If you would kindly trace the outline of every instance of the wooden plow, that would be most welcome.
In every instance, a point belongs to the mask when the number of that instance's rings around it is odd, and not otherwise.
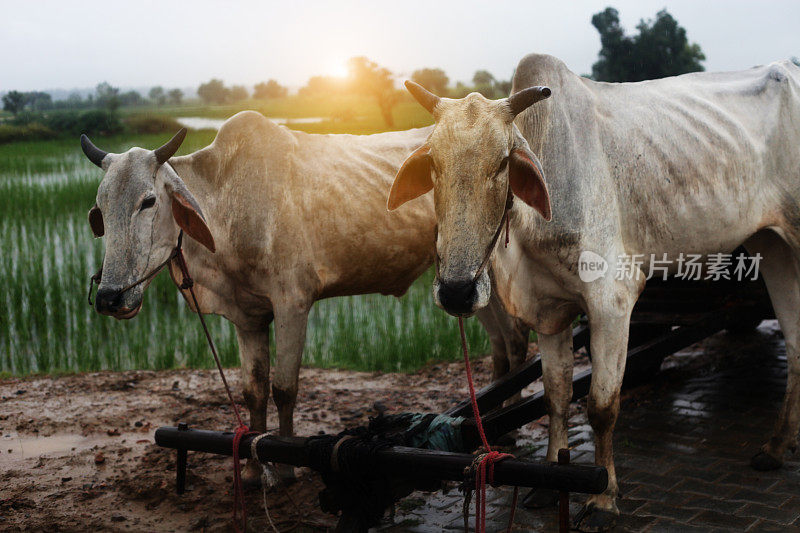
[[[414,431],[418,438],[421,429],[410,421],[417,415],[407,414],[372,419],[370,426],[332,435],[289,438],[265,435],[255,445],[258,460],[311,468],[321,473],[326,487],[320,494],[320,506],[324,511],[340,515],[337,531],[362,532],[377,524],[391,504],[415,490],[437,490],[443,481],[469,482],[475,457],[471,452],[481,444],[468,399],[441,414],[438,420],[452,426],[450,450],[430,449],[430,444],[410,446]],[[762,281],[720,281],[710,282],[670,279],[665,281],[650,281],[633,311],[624,386],[641,384],[658,372],[664,357],[725,329],[735,332],[753,329],[763,320],[774,316]],[[558,490],[561,494],[560,525],[565,528],[568,511],[565,495],[572,493],[600,493],[607,487],[607,471],[600,467],[568,464],[568,453],[560,453],[561,464],[537,463],[528,460],[508,459],[495,465],[494,484]],[[542,376],[541,358],[537,356],[476,394],[488,440],[492,441],[547,414],[543,390],[504,408],[502,403]],[[231,455],[234,433],[191,429],[182,424],[177,427],[162,427],[155,432],[156,445],[177,450],[177,491],[183,493],[187,451]],[[573,349],[585,348],[591,357],[589,327],[584,317],[573,330]],[[587,396],[591,381],[591,370],[584,370],[573,377],[573,401]],[[239,450],[239,457],[250,458],[253,435],[242,439]],[[428,415],[426,423],[431,424],[435,415]]]

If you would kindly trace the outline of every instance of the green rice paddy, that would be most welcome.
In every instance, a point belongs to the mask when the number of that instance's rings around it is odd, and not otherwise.
[[[135,319],[122,322],[97,314],[87,301],[88,280],[102,262],[103,240],[93,238],[85,215],[93,203],[102,172],[84,158],[77,139],[6,144],[0,147],[0,307],[0,373],[14,375],[124,369],[209,368],[213,363],[195,316],[189,311],[167,273],[161,273],[145,293],[145,306]],[[446,360],[460,357],[457,322],[434,306],[430,292],[431,272],[416,282],[404,297],[397,299],[376,294],[324,300],[314,305],[309,323],[304,362],[309,365],[363,370],[410,371],[433,360]],[[225,366],[238,365],[238,353],[233,326],[221,317],[209,317],[210,327]],[[170,135],[147,135],[96,139],[97,144],[110,151],[124,151],[132,146],[155,147],[165,142]],[[489,339],[475,318],[466,322],[469,344],[474,353],[486,353]],[[192,131],[179,153],[195,151],[213,141],[214,131]]]

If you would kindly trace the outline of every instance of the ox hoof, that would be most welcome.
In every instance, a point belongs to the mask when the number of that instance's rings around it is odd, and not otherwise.
[[[525,496],[522,503],[523,507],[531,509],[540,509],[553,507],[559,502],[559,494],[557,490],[548,489],[534,488]]]
[[[779,469],[782,465],[782,460],[781,460],[762,450],[754,456],[752,458],[750,462],[752,468],[758,471],[767,471]]]
[[[614,511],[601,509],[592,504],[585,504],[575,518],[573,526],[576,530],[584,532],[601,532],[611,530],[616,524],[619,513]]]

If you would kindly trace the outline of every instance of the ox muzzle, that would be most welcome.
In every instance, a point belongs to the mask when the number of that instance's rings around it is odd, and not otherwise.
[[[469,317],[488,304],[491,293],[491,286],[488,272],[482,271],[477,278],[455,279],[443,279],[438,276],[434,279],[433,294],[436,305],[451,315],[458,317]]]
[[[123,291],[117,288],[113,288],[105,286],[99,287],[95,296],[95,308],[98,313],[120,319],[129,319],[134,317],[140,311],[142,304],[142,295],[137,293],[136,289],[129,291]]]

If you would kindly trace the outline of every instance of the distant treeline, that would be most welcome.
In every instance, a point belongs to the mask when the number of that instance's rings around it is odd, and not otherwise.
[[[28,111],[20,112],[10,120],[0,124],[0,144],[17,141],[44,140],[65,136],[77,136],[83,133],[93,136],[105,136],[125,132],[141,134],[173,132],[180,128],[180,124],[173,118],[159,115],[132,115],[122,118],[117,112],[106,109],[92,109],[88,110],[53,110],[46,112]]]
[[[52,110],[77,109],[105,109],[114,111],[120,107],[132,107],[150,105],[163,105],[168,102],[175,105],[180,105],[183,100],[183,92],[178,88],[167,91],[161,86],[151,88],[147,100],[136,90],[124,92],[106,82],[97,85],[94,94],[90,94],[85,98],[78,92],[73,92],[67,99],[59,100],[53,100],[52,95],[46,92],[35,91],[29,92],[11,91],[2,96],[3,109],[15,116],[21,112],[28,111],[40,112]]]
[[[185,101],[181,89],[166,89],[158,85],[150,89],[146,98],[136,91],[123,92],[103,81],[87,99],[75,92],[65,100],[54,101],[49,93],[11,91],[2,97],[3,108],[15,117],[0,124],[0,143],[17,135],[21,138],[44,138],[49,135],[82,131],[104,134],[120,131],[126,126],[114,112],[121,107],[180,105]],[[706,58],[699,45],[688,40],[686,30],[665,10],[659,11],[654,19],[639,21],[637,34],[627,35],[620,24],[618,11],[610,7],[592,16],[591,21],[600,34],[601,48],[591,73],[584,76],[600,81],[639,81],[703,70],[702,62]],[[377,105],[387,127],[394,127],[393,109],[401,99],[407,97],[398,85],[398,75],[363,56],[348,60],[346,77],[314,76],[298,92],[298,98],[309,100],[340,95],[361,96]],[[493,99],[508,96],[512,81],[496,78],[485,69],[474,72],[470,85],[460,81],[453,84],[442,68],[423,68],[412,72],[411,79],[438,95],[459,98],[473,91]],[[255,85],[252,91],[242,85],[226,86],[222,80],[214,78],[198,86],[197,95],[207,105],[237,104],[251,99],[262,101],[287,97],[288,89],[273,78]],[[152,119],[146,127],[160,127],[156,119]],[[354,115],[354,110],[348,109],[345,114]],[[72,110],[72,112],[56,113],[60,110]]]

